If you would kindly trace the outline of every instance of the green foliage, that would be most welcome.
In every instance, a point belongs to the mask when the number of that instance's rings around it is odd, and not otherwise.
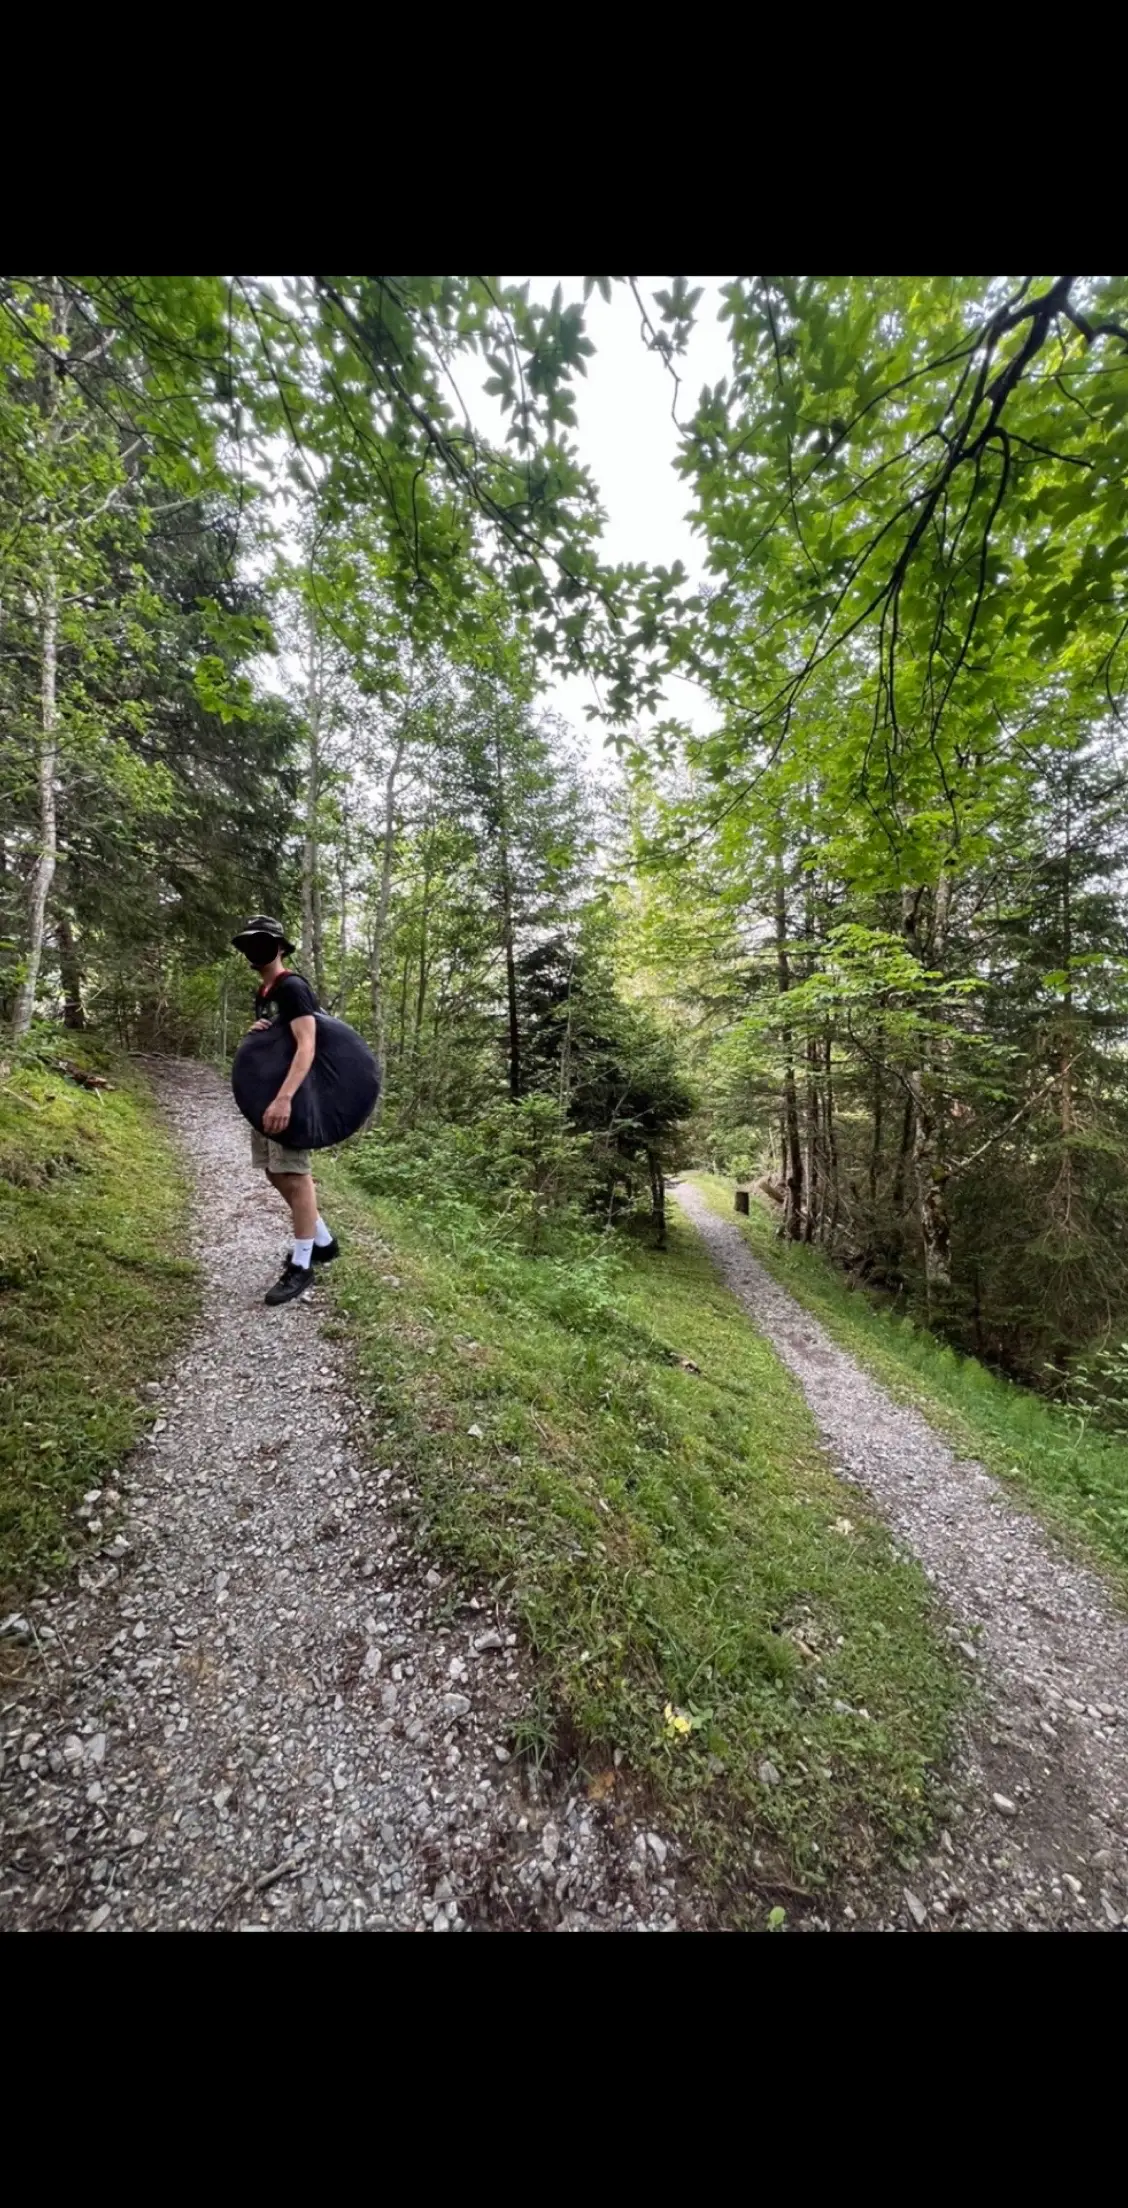
[[[180,1257],[187,1199],[181,1170],[143,1082],[125,1063],[85,1042],[68,1054],[111,1079],[113,1088],[95,1093],[82,1089],[51,1068],[52,1037],[34,1030],[29,1047],[0,1090],[0,1585],[5,1601],[25,1599],[32,1584],[64,1563],[77,1541],[74,1511],[86,1488],[109,1482],[150,1415],[137,1399],[141,1383],[158,1373],[191,1321],[195,1302],[193,1268]]]
[[[942,278],[735,278],[724,294],[735,359],[733,379],[704,394],[680,463],[693,485],[716,587],[695,603],[681,648],[742,711],[724,739],[727,768],[756,761],[758,745],[787,742],[810,689],[832,667],[840,695],[835,744],[850,748],[854,788],[868,810],[874,863],[882,841],[902,880],[928,879],[952,833],[975,837],[997,766],[1005,765],[1007,716],[1051,666],[1065,662],[1095,687],[1112,675],[1128,574],[1128,339],[1124,279]],[[995,715],[996,741],[986,748],[971,732]]]
[[[565,1733],[593,1777],[622,1750],[627,1777],[646,1781],[658,1814],[680,1827],[723,1911],[738,1920],[777,1879],[816,1887],[846,1864],[866,1865],[887,1845],[917,1840],[928,1824],[931,1780],[960,1691],[921,1573],[895,1558],[884,1531],[851,1501],[852,1538],[841,1535],[842,1493],[821,1462],[813,1426],[795,1386],[714,1277],[697,1239],[678,1225],[665,1255],[620,1234],[599,1302],[559,1301],[558,1288],[583,1276],[575,1249],[566,1269],[498,1234],[495,1205],[479,1199],[477,1242],[451,1234],[448,1203],[427,1164],[376,1196],[380,1168],[375,1141],[332,1167],[332,1203],[350,1231],[339,1290],[357,1345],[360,1377],[388,1462],[398,1462],[419,1502],[418,1536],[476,1582],[488,1574],[523,1622],[542,1682],[532,1749],[541,1757]],[[765,1758],[782,1774],[777,1788],[757,1776]]]

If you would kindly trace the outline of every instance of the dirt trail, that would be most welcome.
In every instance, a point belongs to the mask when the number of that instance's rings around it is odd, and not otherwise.
[[[4,1691],[0,1738],[0,1924],[9,1928],[638,1929],[674,1929],[673,1859],[664,1842],[582,1799],[546,1801],[518,1772],[509,1752],[528,1686],[507,1620],[466,1603],[405,1546],[392,1509],[405,1477],[356,1413],[339,1345],[322,1334],[326,1288],[278,1311],[261,1304],[286,1247],[284,1212],[248,1159],[247,1132],[218,1076],[189,1061],[153,1061],[150,1069],[197,1177],[194,1242],[204,1273],[204,1307],[195,1337],[155,1396],[159,1413],[149,1438],[91,1505],[88,1561],[57,1597],[30,1606],[24,1676]]]
[[[672,1192],[708,1247],[719,1272],[801,1384],[840,1476],[867,1489],[902,1546],[917,1556],[948,1607],[951,1631],[985,1687],[985,1715],[973,1723],[963,1743],[956,1815],[935,1856],[917,1868],[879,1921],[944,1926],[1106,1929],[1124,1926],[1128,1900],[1128,1624],[1095,1574],[1072,1561],[976,1462],[962,1462],[916,1410],[895,1403],[762,1268],[736,1225],[718,1217],[691,1183],[680,1183]],[[857,1896],[859,1921],[869,1914]]]

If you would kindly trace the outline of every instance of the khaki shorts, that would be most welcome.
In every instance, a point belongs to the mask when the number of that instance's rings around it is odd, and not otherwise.
[[[291,1149],[252,1128],[251,1133],[251,1155],[253,1165],[276,1174],[312,1174],[312,1167],[309,1149]]]

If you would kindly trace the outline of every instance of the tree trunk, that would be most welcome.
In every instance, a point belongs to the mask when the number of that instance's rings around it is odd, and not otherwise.
[[[33,1017],[44,941],[47,904],[55,872],[57,853],[56,775],[58,760],[57,684],[58,621],[58,586],[54,564],[49,558],[44,575],[41,610],[41,724],[38,767],[39,809],[39,848],[31,886],[28,917],[28,945],[23,977],[17,994],[13,1022],[13,1035],[16,1043],[27,1033]]]
[[[507,995],[508,1041],[508,1080],[510,1100],[515,1103],[519,1100],[521,1088],[520,1039],[515,963],[511,918],[507,909],[505,948]]]
[[[515,959],[513,905],[503,757],[499,716],[495,710],[493,725],[498,820],[502,930],[506,975],[508,1042],[507,1046],[509,1095],[511,1102],[518,1102],[521,1090],[520,1036]]]
[[[41,716],[38,757],[39,845],[28,901],[28,944],[23,976],[16,994],[12,1023],[15,1042],[27,1033],[33,1018],[45,935],[47,908],[57,861],[57,822],[58,714],[57,703],[59,584],[56,552],[48,527],[39,603],[40,625]],[[58,384],[51,343],[44,365],[41,403],[48,462],[52,460],[58,436]],[[68,314],[57,277],[52,281],[51,337],[56,343],[65,337]]]
[[[830,1211],[825,1237],[828,1248],[833,1252],[840,1211],[839,1163],[834,1112],[834,1093],[832,1075],[832,1040],[829,1034],[825,1040],[825,1118]]]
[[[646,1154],[649,1172],[652,1214],[656,1232],[656,1246],[660,1249],[666,1248],[666,1219],[664,1174],[659,1154],[649,1147]]]
[[[425,849],[423,885],[418,956],[418,967],[413,1030],[411,1088],[411,1114],[413,1119],[420,1101],[422,1050],[422,1034],[428,976],[430,968],[429,945],[430,897],[432,877],[432,854],[430,839]]]
[[[915,1070],[909,1077],[914,1099],[915,1129],[912,1154],[918,1197],[918,1210],[925,1266],[926,1296],[930,1303],[933,1289],[950,1286],[951,1270],[950,1226],[946,1201],[947,1173],[944,1167],[941,1130],[927,1090],[928,1074]]]
[[[405,951],[401,981],[398,1020],[398,1061],[402,1066],[406,1051],[406,1027],[408,992],[411,961],[410,951]]]
[[[566,1116],[570,1106],[572,1061],[572,987],[576,954],[574,948],[569,965],[566,990],[566,1007],[565,1030],[561,1053],[559,1100],[561,1114]]]
[[[1073,939],[1071,848],[1072,828],[1072,786],[1070,773],[1067,769],[1065,839],[1062,897],[1064,991],[1062,1032],[1060,1054],[1060,1127],[1062,1142],[1062,1165],[1055,1197],[1061,1223],[1067,1233],[1071,1231],[1074,1190],[1074,1162],[1071,1144],[1075,1123],[1072,1057],[1073,1037],[1072,945]]]
[[[920,1064],[910,1073],[909,1082],[914,1108],[913,1164],[917,1190],[918,1214],[924,1256],[926,1297],[930,1307],[933,1291],[951,1286],[951,1232],[947,1206],[948,1167],[945,1152],[944,1100],[945,1048],[939,1038],[922,1038]],[[950,875],[942,873],[937,885],[929,952],[932,964],[942,959],[945,953],[951,889]],[[920,898],[913,898],[911,938],[916,949],[916,925]]]
[[[798,1240],[802,1232],[803,1166],[791,1030],[787,1023],[781,1023],[781,1039],[784,1062],[784,1176],[787,1192],[784,1220],[784,1232],[789,1239]],[[790,971],[787,947],[787,917],[782,861],[776,860],[775,909],[778,987],[780,996],[784,998],[790,989]]]
[[[895,1216],[899,1222],[904,1209],[907,1168],[912,1149],[915,1113],[912,1093],[906,1097],[902,1123],[901,1136],[891,1192],[891,1201]]]
[[[818,1083],[818,1044],[814,1038],[809,1038],[806,1048],[807,1070],[806,1095],[806,1174],[807,1198],[804,1237],[808,1244],[813,1240],[817,1223],[821,1226],[820,1211],[819,1140],[820,1126]]]
[[[87,1024],[83,1001],[83,973],[77,944],[71,922],[65,914],[58,913],[55,930],[64,995],[64,1026],[71,1030],[83,1030]]]
[[[870,1215],[867,1238],[871,1243],[875,1236],[883,1133],[884,1104],[883,1069],[883,1039],[879,1034],[873,1074],[871,1141],[868,1172],[868,1184]]]
[[[376,1055],[382,1059],[385,1046],[386,1019],[382,973],[393,873],[395,838],[395,796],[397,779],[407,745],[407,723],[406,718],[393,755],[386,782],[379,890],[370,943],[369,964],[370,997],[376,1040]]]
[[[350,849],[349,844],[349,821],[347,802],[343,797],[342,804],[341,831],[338,849],[338,886],[339,908],[338,945],[338,984],[336,998],[336,1014],[341,1019],[347,1018],[348,980],[348,906]]]
[[[319,998],[324,996],[324,983],[319,836],[321,692],[321,658],[313,611],[309,615],[307,709],[308,725],[308,762],[301,886],[302,934],[302,956]]]

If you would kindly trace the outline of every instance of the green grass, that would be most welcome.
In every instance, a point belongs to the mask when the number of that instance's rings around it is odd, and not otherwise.
[[[975,1359],[964,1357],[906,1318],[898,1318],[850,1285],[816,1248],[778,1241],[775,1230],[779,1215],[754,1198],[750,1218],[736,1221],[769,1271],[897,1398],[914,1403],[963,1454],[978,1458],[1079,1554],[1102,1567],[1122,1599],[1128,1596],[1128,1447],[1092,1429],[1080,1433],[1075,1422],[1022,1386],[997,1377]],[[690,1176],[714,1209],[733,1219],[733,1183],[706,1174]]]
[[[22,1601],[31,1585],[66,1565],[78,1498],[115,1468],[148,1417],[135,1391],[158,1372],[194,1314],[194,1268],[181,1258],[186,1201],[184,1178],[141,1075],[87,1043],[68,1037],[68,1056],[113,1080],[112,1091],[89,1093],[32,1059],[17,1065],[0,1088],[0,1602]]]
[[[497,1246],[489,1220],[469,1221],[467,1206],[406,1202],[363,1189],[363,1154],[328,1167],[325,1194],[346,1241],[334,1284],[356,1347],[359,1384],[376,1417],[384,1461],[410,1472],[424,1542],[469,1582],[491,1582],[519,1617],[538,1668],[525,1748],[576,1762],[599,1789],[618,1749],[635,1788],[681,1831],[728,1921],[763,1922],[769,1894],[790,1888],[812,1893],[843,1871],[917,1844],[929,1823],[932,1776],[943,1761],[952,1714],[963,1692],[921,1572],[894,1554],[882,1525],[828,1474],[800,1391],[713,1273],[697,1236],[676,1222],[665,1255],[626,1237],[610,1282],[602,1259],[531,1257]],[[761,1780],[762,1763],[774,1764],[781,1783]]]

